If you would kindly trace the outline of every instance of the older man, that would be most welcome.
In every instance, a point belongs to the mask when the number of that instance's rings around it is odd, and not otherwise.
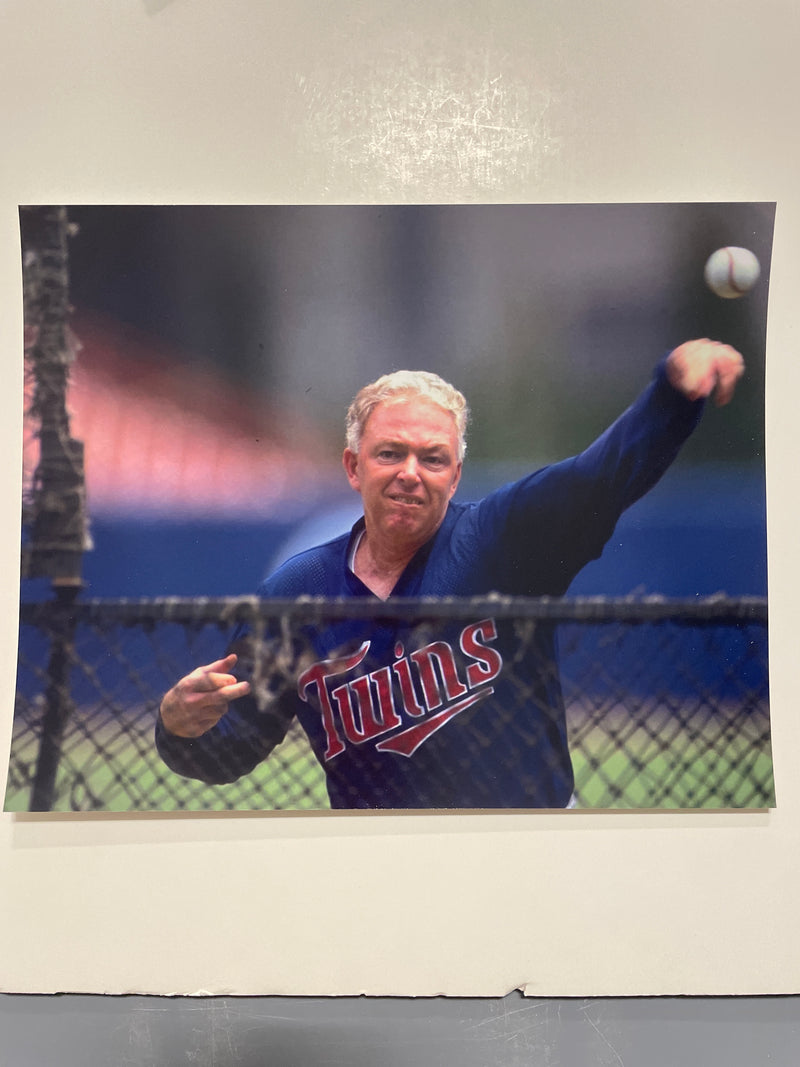
[[[163,698],[155,737],[163,758],[176,772],[210,782],[229,782],[251,771],[280,741],[297,716],[325,773],[331,805],[336,808],[559,808],[571,803],[573,779],[552,629],[541,625],[524,649],[514,623],[482,617],[423,626],[386,620],[344,620],[302,630],[311,650],[297,660],[292,686],[279,686],[266,706],[254,697],[250,680],[236,676],[236,651],[183,677]],[[658,367],[652,382],[633,405],[586,451],[498,489],[475,504],[452,501],[462,470],[467,407],[462,394],[433,374],[400,371],[363,388],[349,409],[343,466],[350,484],[362,496],[364,515],[348,534],[290,559],[260,587],[262,597],[469,597],[496,592],[507,595],[562,596],[581,567],[600,555],[622,512],[656,484],[696,425],[707,396],[727,404],[744,369],[741,355],[727,345],[703,339],[679,345]]]

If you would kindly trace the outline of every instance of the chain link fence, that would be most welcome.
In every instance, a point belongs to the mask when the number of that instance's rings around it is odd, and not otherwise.
[[[104,811],[316,810],[328,807],[324,773],[295,721],[279,747],[250,774],[229,785],[211,786],[173,774],[160,759],[152,739],[161,696],[179,677],[223,654],[233,622],[276,623],[293,636],[305,625],[349,617],[459,620],[488,614],[513,626],[521,658],[530,652],[540,627],[557,627],[560,660],[547,668],[561,676],[578,806],[592,808],[765,808],[775,804],[769,722],[766,603],[761,599],[714,599],[688,602],[594,599],[409,602],[274,602],[243,599],[78,602],[64,597],[45,604],[22,604],[17,691],[5,810]],[[293,686],[298,664],[287,660],[280,668]],[[477,768],[485,739],[476,730],[474,748]],[[259,669],[263,676],[276,670],[275,657]]]

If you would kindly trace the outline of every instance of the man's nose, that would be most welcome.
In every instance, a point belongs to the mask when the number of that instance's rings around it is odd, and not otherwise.
[[[411,481],[415,482],[419,480],[419,464],[416,456],[410,454],[405,457],[400,469],[399,476],[405,481]]]

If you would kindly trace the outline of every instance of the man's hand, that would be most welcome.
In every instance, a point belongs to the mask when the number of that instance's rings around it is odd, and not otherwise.
[[[196,669],[179,681],[163,698],[160,709],[163,724],[169,733],[186,738],[199,737],[213,727],[227,711],[229,702],[250,693],[250,685],[247,681],[239,682],[230,672],[238,659],[234,653],[222,659]]]
[[[700,339],[684,343],[671,352],[666,361],[667,376],[672,386],[692,401],[713,396],[715,403],[720,406],[728,403],[732,398],[737,382],[744,372],[744,360],[740,353],[729,345],[707,339]]]

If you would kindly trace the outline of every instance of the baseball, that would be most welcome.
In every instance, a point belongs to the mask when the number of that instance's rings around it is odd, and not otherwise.
[[[713,292],[722,298],[731,299],[740,297],[750,291],[758,279],[760,272],[760,265],[756,256],[749,249],[730,246],[717,249],[707,260],[704,271],[705,281]]]

